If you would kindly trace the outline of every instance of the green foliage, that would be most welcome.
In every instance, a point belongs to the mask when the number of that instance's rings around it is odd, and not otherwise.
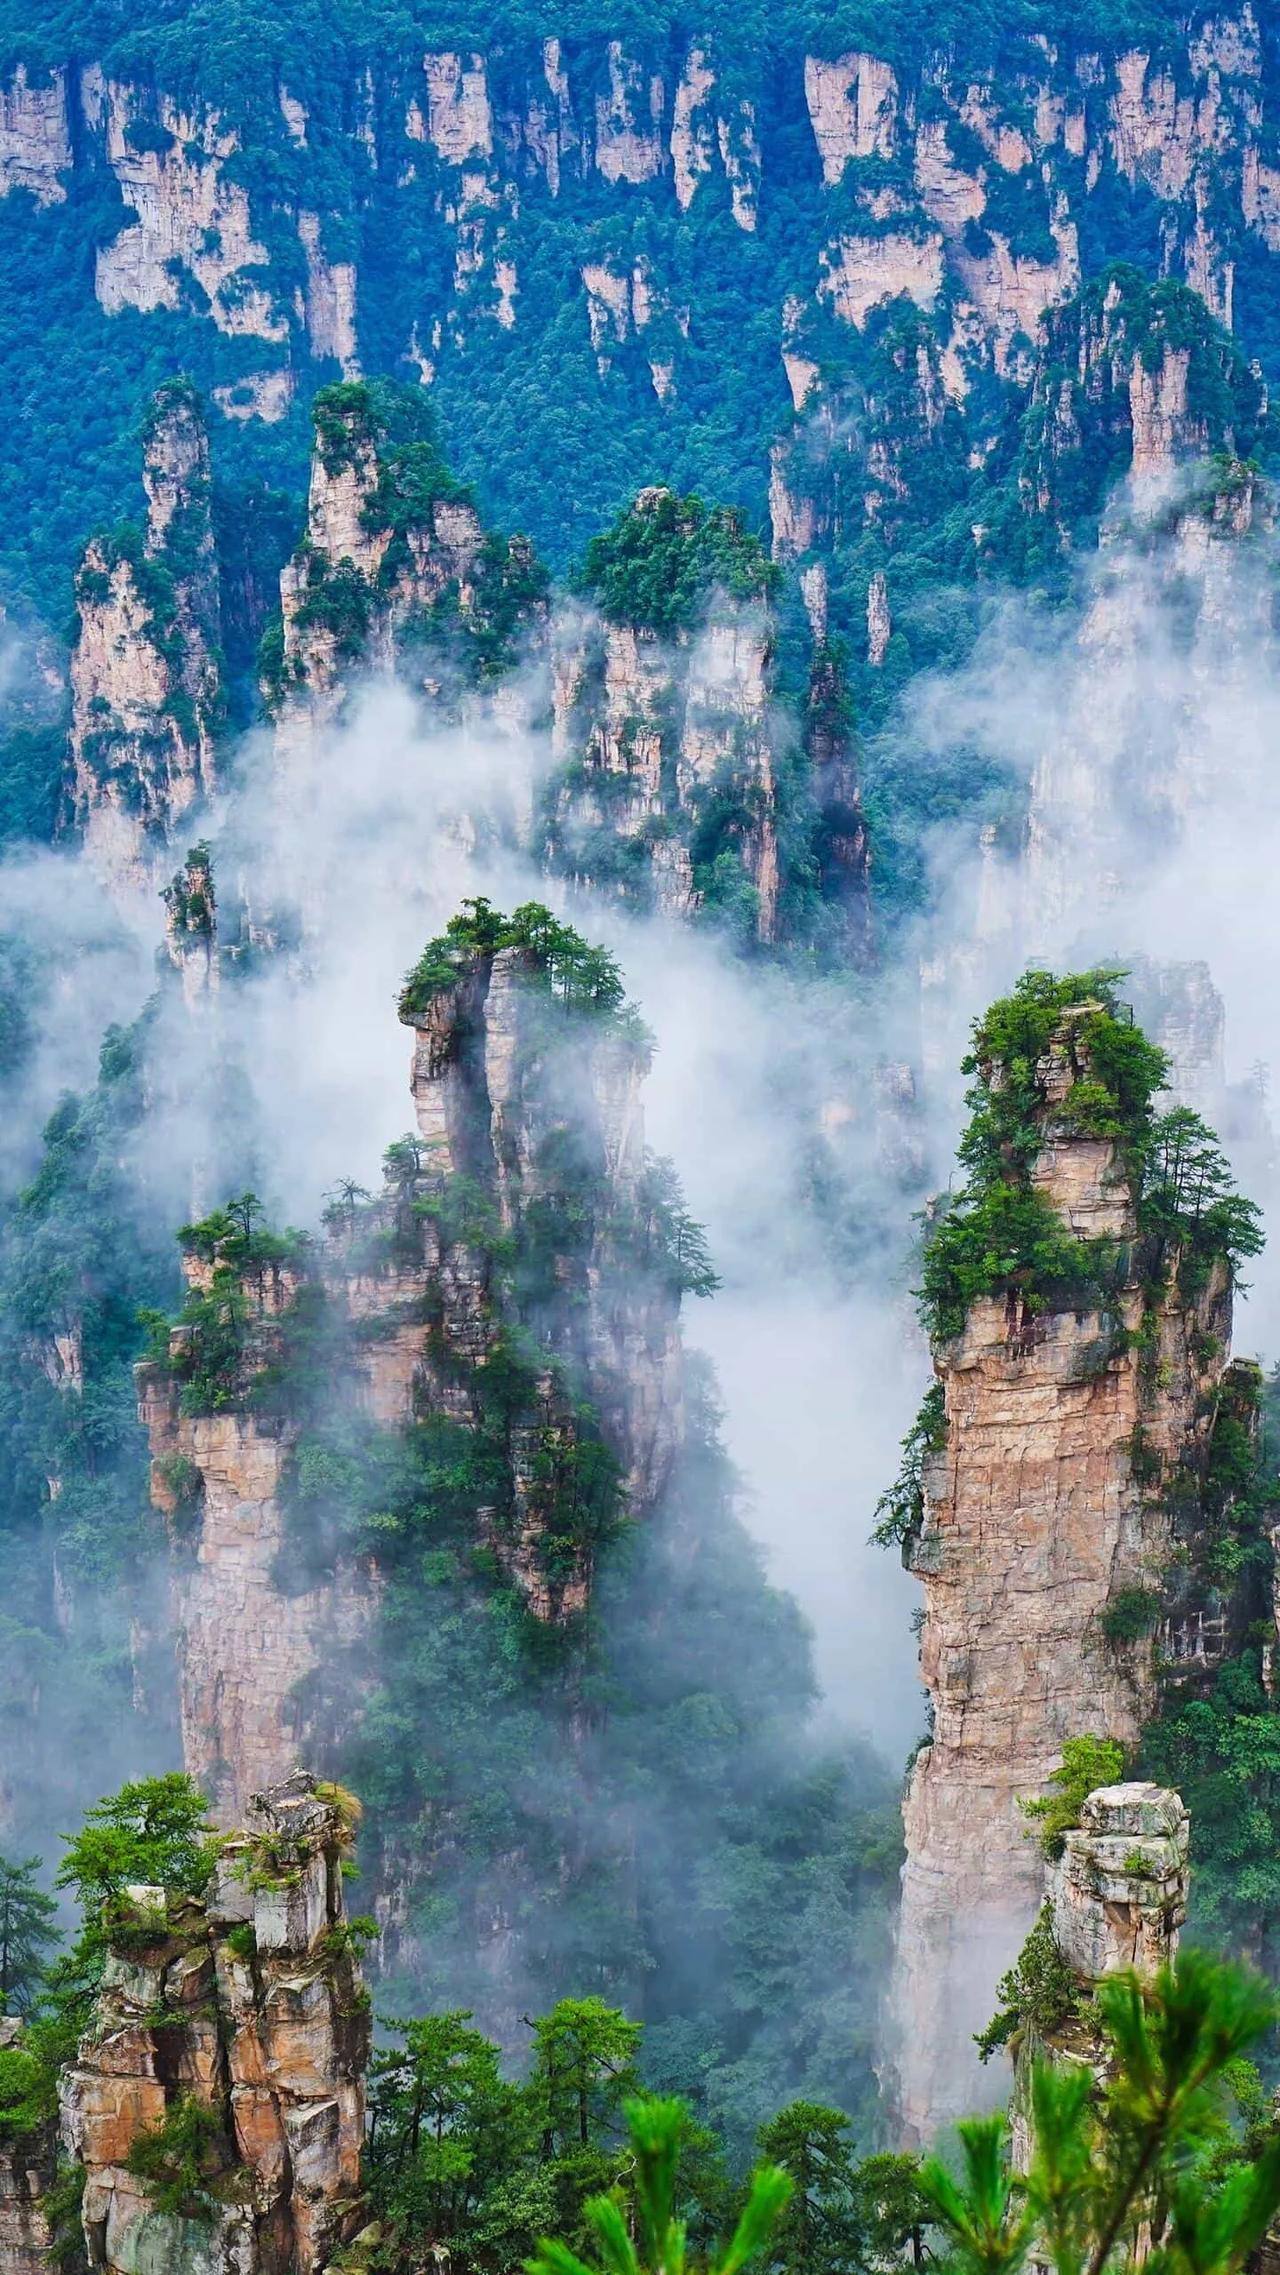
[[[474,1429],[433,1417],[402,1438],[365,1429],[304,1439],[305,1503],[290,1520],[290,1584],[305,1584],[293,1542],[310,1542],[330,1557],[366,1542],[378,1558],[381,1588],[378,1679],[344,1752],[344,1769],[368,1802],[366,1870],[405,1855],[403,1826],[416,1827],[406,1900],[414,1941],[408,1952],[390,1946],[383,1998],[399,2011],[491,1995],[473,1925],[475,1902],[500,1901],[520,1926],[530,1978],[544,2003],[596,1982],[637,1983],[653,2081],[689,2092],[738,2153],[777,2098],[778,2081],[865,2114],[871,2087],[871,1985],[884,1964],[889,1901],[901,1856],[893,1783],[861,1752],[814,1759],[802,1734],[812,1694],[805,1636],[792,1606],[769,1587],[726,1498],[726,1475],[695,1385],[689,1446],[666,1506],[598,1548],[589,1620],[562,1633],[533,1623],[495,1555],[477,1544],[476,1508],[501,1514],[510,1483],[503,1398],[487,1388],[488,1364],[478,1378],[492,1404]],[[341,1657],[321,1670],[305,1702],[321,1723],[352,1691]],[[568,1750],[562,1737],[565,1695],[580,1701],[586,1742]],[[530,1791],[529,1761],[556,1765]],[[541,2233],[553,2214],[544,2209],[525,2222]],[[566,1888],[564,1855],[578,1860]],[[513,1882],[502,1860],[520,1858]]]
[[[902,1459],[898,1476],[877,1501],[875,1513],[877,1521],[870,1537],[874,1545],[903,1545],[919,1533],[924,1519],[924,1470],[930,1458],[944,1449],[946,1442],[945,1386],[937,1379],[929,1384],[920,1408],[902,1442]]]
[[[209,939],[213,935],[216,912],[210,850],[206,842],[201,841],[189,849],[183,868],[175,873],[163,895],[172,928],[178,934]]]
[[[348,381],[320,388],[312,399],[311,414],[319,455],[326,470],[332,477],[355,465],[361,452],[373,448],[386,430],[378,414],[378,401],[373,389],[364,381]]]
[[[843,2112],[815,2102],[793,2101],[759,2131],[758,2146],[765,2161],[785,2173],[793,2189],[775,2232],[769,2260],[785,2275],[844,2275],[847,2269],[865,2264],[867,2242],[864,2179],[855,2162],[849,2119]]]
[[[1141,1773],[1176,1786],[1190,1811],[1192,1848],[1191,1907],[1195,1933],[1219,1949],[1261,1949],[1272,1967],[1276,1964],[1276,1923],[1280,1916],[1280,1715],[1262,1678],[1260,1648],[1254,1645],[1229,1657],[1215,1672],[1206,1696],[1190,1696],[1168,1689],[1160,1713],[1144,1732],[1138,1765]]]
[[[35,2053],[18,2043],[0,2047],[0,2145],[31,2135],[50,2123],[57,2113],[57,2094],[54,2073]]]
[[[401,1018],[410,1022],[425,1015],[436,996],[462,979],[477,958],[489,957],[505,949],[527,950],[532,971],[543,981],[553,1001],[570,1013],[616,1016],[623,1010],[624,988],[616,960],[606,949],[591,946],[571,927],[559,921],[541,903],[522,904],[507,918],[482,897],[465,901],[461,912],[450,920],[444,934],[431,941],[404,983],[399,1004]]]
[[[1264,1245],[1260,1210],[1237,1193],[1230,1168],[1212,1132],[1196,1112],[1181,1106],[1153,1121],[1143,1152],[1140,1209],[1143,1228],[1168,1246],[1183,1251],[1178,1284],[1192,1296],[1204,1284],[1213,1261],[1223,1258],[1233,1269],[1245,1258],[1259,1253]]]
[[[981,1297],[1003,1293],[1016,1295],[1030,1313],[1091,1306],[1104,1298],[1112,1261],[1107,1248],[1072,1234],[1042,1193],[998,1179],[976,1192],[970,1186],[938,1212],[927,1231],[918,1294],[921,1316],[932,1339],[944,1341],[961,1333],[971,1305]]]
[[[303,597],[294,619],[300,630],[321,629],[332,637],[340,661],[357,659],[368,642],[376,611],[395,593],[404,572],[413,570],[413,539],[434,543],[436,510],[441,504],[473,505],[471,488],[453,478],[436,444],[431,409],[421,390],[382,380],[345,382],[319,389],[311,410],[321,462],[332,476],[358,466],[368,491],[360,512],[364,528],[387,538],[372,582],[349,557],[334,562],[304,539],[293,558],[303,577]],[[548,577],[527,539],[504,540],[490,533],[469,570],[469,603],[463,610],[456,587],[447,588],[429,609],[397,627],[401,651],[425,643],[460,662],[466,676],[481,680],[504,671],[515,661],[518,640],[530,612],[546,598]],[[277,705],[284,691],[283,632],[274,625],[265,637],[258,666],[270,705]]]
[[[177,1240],[209,1273],[190,1285],[175,1324],[162,1314],[147,1314],[145,1323],[152,1334],[151,1359],[180,1382],[182,1411],[189,1413],[218,1412],[248,1401],[266,1404],[281,1397],[316,1354],[308,1347],[325,1336],[322,1291],[301,1277],[282,1304],[272,1301],[279,1273],[289,1268],[300,1275],[307,1258],[306,1236],[289,1229],[279,1235],[265,1226],[263,1204],[248,1190],[198,1222],[182,1225]]]
[[[929,1225],[922,1262],[921,1311],[931,1334],[944,1339],[960,1332],[970,1306],[979,1296],[1012,1290],[1032,1312],[1096,1300],[1110,1261],[1103,1247],[1074,1236],[1029,1179],[1041,1145],[1046,1110],[1039,1068],[1054,1034],[1063,1030],[1078,1073],[1088,1066],[1082,1115],[1089,1134],[1114,1137],[1126,1150],[1140,1144],[1150,1122],[1150,1097],[1164,1076],[1166,1059],[1121,1018],[1115,991],[1116,974],[1099,970],[1058,978],[1033,969],[976,1024],[964,1071],[976,1077],[967,1097],[971,1117],[958,1149],[968,1180]],[[1074,1089],[1054,1115],[1072,1125]]]
[[[523,2092],[503,2079],[497,2048],[471,2027],[468,2013],[456,2011],[389,2025],[394,2041],[373,2055],[370,2077],[369,2182],[374,2205],[407,2249],[470,2257],[479,2243],[504,2234],[505,2248],[515,2254],[531,2243],[517,2208],[524,2191],[515,2176],[533,2165],[537,2144]],[[528,2171],[521,2174],[526,2188],[534,2176]]]
[[[362,570],[347,557],[333,563],[329,556],[304,541],[293,558],[302,575],[302,596],[293,619],[299,631],[320,631],[332,637],[337,660],[349,663],[362,655],[372,627],[375,599],[374,592]],[[264,672],[270,668],[271,657],[263,658]]]
[[[177,1235],[180,1245],[199,1260],[218,1269],[228,1268],[242,1275],[263,1273],[268,1269],[297,1262],[305,1249],[305,1235],[290,1231],[277,1235],[264,1226],[265,1210],[257,1195],[247,1190],[197,1222],[182,1225]]]
[[[0,1853],[0,2014],[29,2011],[45,1965],[45,1956],[57,1941],[57,1904],[40,1890],[35,1879],[40,1859],[13,1860]]]
[[[1046,1900],[1013,1968],[1002,1977],[997,1987],[998,2011],[983,2031],[974,2037],[982,2062],[1029,2031],[1040,2041],[1051,2038],[1080,2011],[1082,1988],[1058,1949],[1053,1933],[1051,1905]]]
[[[863,2159],[857,2169],[857,2187],[864,2233],[863,2256],[867,2267],[885,2274],[900,2267],[909,2252],[911,2264],[918,2269],[930,2255],[924,2237],[932,2218],[932,2208],[919,2183],[920,2158],[907,2152],[881,2152]]]
[[[44,2208],[50,2231],[49,2261],[63,2275],[86,2275],[88,2263],[85,2249],[81,2213],[87,2175],[83,2164],[67,2162],[60,2166],[43,2199]]]
[[[687,2275],[686,2225],[674,2215],[680,2154],[689,2127],[689,2111],[679,2099],[655,2097],[628,2101],[625,2111],[633,2160],[636,2231],[634,2241],[619,2203],[613,2195],[589,2198],[583,2213],[597,2257],[596,2267],[584,2262],[567,2244],[544,2239],[536,2255],[526,2263],[526,2275]],[[792,2192],[792,2181],[777,2167],[763,2164],[754,2172],[746,2202],[730,2241],[709,2262],[708,2275],[730,2275],[767,2253]]]
[[[1141,1587],[1131,1587],[1115,1591],[1109,1598],[1098,1620],[1099,1630],[1106,1642],[1114,1646],[1122,1646],[1143,1640],[1152,1634],[1160,1615],[1161,1599],[1158,1591]]]
[[[619,1235],[639,1272],[657,1277],[676,1297],[691,1294],[700,1298],[713,1294],[721,1284],[713,1264],[705,1231],[686,1211],[676,1174],[670,1161],[649,1155],[639,1189],[635,1222],[619,1226]]]
[[[140,2182],[156,2213],[198,2222],[211,2222],[227,2195],[230,2158],[225,2124],[220,2110],[189,2093],[178,2096],[169,2106],[162,2122],[152,2130],[141,2132],[132,2141],[125,2161],[127,2171]]]
[[[1033,968],[976,1023],[964,1071],[976,1078],[966,1097],[971,1115],[958,1150],[967,1181],[928,1221],[918,1294],[922,1316],[933,1338],[958,1335],[973,1301],[1003,1292],[1018,1297],[1026,1312],[1104,1307],[1124,1259],[1116,1244],[1076,1237],[1030,1179],[1048,1127],[1114,1142],[1118,1168],[1135,1195],[1140,1233],[1151,1245],[1153,1279],[1175,1267],[1183,1295],[1195,1296],[1216,1260],[1230,1268],[1261,1245],[1258,1211],[1235,1192],[1225,1160],[1200,1117],[1179,1108],[1157,1119],[1151,1101],[1166,1079],[1168,1060],[1133,1023],[1117,997],[1118,970],[1097,969],[1060,978]],[[1071,1085],[1050,1108],[1044,1089],[1044,1057],[1056,1035],[1065,1056]]]
[[[971,2119],[959,2126],[960,2171],[935,2157],[926,2158],[918,2176],[941,2234],[949,2265],[970,2275],[1014,2275],[1031,2261],[1051,2264],[1063,2275],[1101,2275],[1110,2264],[1131,2264],[1155,2237],[1154,2265],[1179,2275],[1234,2275],[1247,2261],[1280,2204],[1280,2140],[1273,2136],[1253,2160],[1240,2160],[1218,2178],[1203,2163],[1205,2151],[1227,2137],[1235,2067],[1277,2019],[1273,1995],[1260,1978],[1189,1952],[1150,1982],[1129,1974],[1107,1977],[1095,1993],[1106,2066],[1100,2092],[1089,2064],[1036,2064],[1031,2081],[1032,2163],[1024,2181],[1010,2171],[1004,2116]]]
[[[1182,1602],[1192,1617],[1203,1607],[1223,1617],[1222,1658],[1200,1665],[1171,1656],[1163,1667],[1160,1707],[1143,1732],[1136,1773],[1176,1787],[1188,1807],[1191,1838],[1190,1924],[1197,1941],[1219,1950],[1258,1953],[1272,1973],[1280,1973],[1277,1927],[1280,1914],[1280,1729],[1264,1646],[1271,1634],[1277,1494],[1276,1375],[1266,1382],[1237,1362],[1222,1380],[1197,1520],[1182,1549],[1186,1561],[1171,1578],[1185,1589]]]
[[[1064,1832],[1079,1825],[1083,1802],[1094,1789],[1115,1784],[1124,1773],[1124,1753],[1117,1741],[1084,1735],[1064,1741],[1061,1764],[1048,1781],[1053,1790],[1049,1794],[1021,1802],[1022,1813],[1039,1827],[1040,1844],[1045,1856],[1052,1859],[1062,1854]]]
[[[548,2226],[555,2226],[574,2252],[589,2248],[594,2229],[589,2201],[610,2192],[630,2208],[636,2184],[633,2061],[641,2031],[617,2010],[594,1998],[565,2000],[534,2024],[534,2058],[527,2079],[517,2084],[504,2077],[497,2047],[472,2027],[469,2013],[454,2011],[388,2025],[393,2042],[373,2057],[370,2092],[369,2182],[374,2209],[390,2229],[395,2264],[411,2264],[446,2249],[455,2263],[496,2272],[527,2260]],[[842,2113],[818,2105],[796,2104],[766,2128],[762,2144],[807,2195],[793,2223],[779,2231],[782,2264],[835,2265],[835,2237],[859,2233],[852,2207],[858,2187]],[[681,2125],[676,2180],[686,2213],[699,2230],[725,2216],[732,2195],[715,2140],[684,2111]],[[825,2257],[798,2259],[821,2233],[831,2238]]]
[[[37,1786],[21,1781],[24,1799],[39,1791],[39,1832],[74,1820],[95,1786],[122,1775],[137,1755],[132,1725],[128,1587],[154,1556],[155,1538],[147,1501],[147,1447],[138,1423],[133,1365],[140,1353],[139,1307],[170,1301],[176,1275],[170,1234],[139,1201],[140,1130],[146,1110],[145,1060],[150,1020],[130,1030],[111,1027],[104,1038],[98,1082],[58,1102],[17,1193],[10,1188],[0,1213],[0,1566],[5,1576],[5,1603],[0,1615],[0,1718],[11,1757],[40,1761]],[[32,969],[24,993],[32,1018],[43,1020],[50,974]],[[64,1634],[50,1572],[55,1560],[60,1582],[76,1598],[75,1632]],[[78,1362],[80,1389],[61,1373]]]
[[[633,2065],[640,2029],[597,1996],[563,1999],[535,2025],[533,2078],[538,2095],[546,2145],[555,2155],[587,2150],[594,2140],[618,2130],[623,2100],[636,2086]]]
[[[718,590],[733,600],[762,600],[776,587],[777,577],[760,543],[743,529],[739,514],[728,508],[708,508],[701,498],[649,491],[619,517],[610,530],[593,539],[587,549],[583,587],[608,619],[667,636],[695,625]]]

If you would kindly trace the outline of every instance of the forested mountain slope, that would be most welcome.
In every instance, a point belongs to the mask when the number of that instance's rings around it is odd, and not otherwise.
[[[908,1602],[876,1577],[864,1538],[928,1357],[908,1314],[919,1277],[936,1375],[879,1524],[924,1582],[921,1711],[896,1981],[902,2116],[921,2135],[968,2096],[971,2039],[1041,1888],[1022,1818],[1080,1735],[1157,1766],[1194,1735],[1198,1824],[1245,1824],[1201,1878],[1212,1933],[1272,1953],[1274,1459],[1262,1376],[1227,1359],[1235,1267],[1262,1239],[1202,1108],[1250,1192],[1277,1185],[1264,1073],[1228,1080],[1223,1011],[1267,1055],[1258,943],[1277,853],[1273,387],[1280,376],[1280,6],[904,7],[556,7],[9,5],[0,8],[0,1098],[0,1840],[49,1857],[77,1811],[123,1775],[182,1764],[223,1826],[297,1766],[360,1789],[373,1980],[401,2012],[469,2006],[511,2060],[561,1996],[625,2007],[652,2080],[689,2095],[738,2155],[789,2091],[875,2124],[909,1710],[884,1708],[884,1669],[914,1676]],[[991,996],[964,1071],[978,1080],[948,1199],[962,1036]],[[824,1701],[792,1581],[817,1541],[806,1597],[838,1695]]]
[[[789,573],[781,610],[783,685],[803,694],[811,636],[834,641],[865,734],[884,724],[911,672],[964,656],[993,585],[1058,586],[1069,550],[1089,540],[1111,479],[1192,453],[1269,454],[1263,395],[1280,346],[1272,311],[1280,200],[1275,132],[1276,26],[1271,11],[1098,10],[1068,27],[1044,8],[900,12],[884,27],[865,11],[658,11],[612,23],[549,11],[253,11],[7,10],[0,171],[0,294],[7,416],[0,460],[0,555],[9,606],[58,638],[78,546],[95,526],[137,519],[137,431],[155,385],[183,368],[211,402],[214,518],[224,562],[224,630],[240,716],[252,711],[251,662],[296,525],[315,384],[342,375],[389,374],[425,391],[452,474],[473,483],[487,525],[523,532],[561,577],[638,488],[658,482],[739,509]],[[900,757],[868,750],[867,791],[883,833],[875,888],[891,906],[917,892],[919,809]],[[49,744],[7,764],[9,827],[50,826]],[[937,790],[949,803],[994,789],[964,766]],[[22,726],[39,734],[48,688],[25,695]],[[25,357],[30,327],[41,339],[38,375]]]

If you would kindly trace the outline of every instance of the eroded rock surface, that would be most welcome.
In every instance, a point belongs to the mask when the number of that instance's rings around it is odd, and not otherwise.
[[[140,545],[126,534],[90,540],[76,580],[78,631],[71,662],[72,702],[70,812],[93,865],[116,891],[156,890],[172,863],[174,845],[194,807],[215,788],[217,737],[221,721],[219,580],[211,526],[208,442],[199,400],[187,382],[175,380],[157,394],[145,436],[146,530]]]
[[[136,2275],[139,2268],[183,2268],[195,2275],[318,2275],[363,2225],[360,2173],[371,2015],[345,1920],[342,1867],[353,1832],[348,1798],[298,1771],[253,1801],[251,1829],[228,1840],[203,1900],[149,1887],[130,1888],[113,1924],[109,1956],[93,2022],[61,2080],[62,2128],[67,2153],[86,2170],[82,2218],[90,2266],[112,2275]],[[130,2151],[174,2122],[191,2103],[204,2112],[200,2197],[176,2211],[156,2209],[150,2185],[129,2169]]]
[[[972,2104],[978,2077],[970,2036],[988,2021],[996,1981],[1029,1929],[1040,1894],[1040,1861],[1018,1803],[1044,1789],[1068,1738],[1087,1732],[1133,1743],[1155,1704],[1156,1680],[1152,1636],[1117,1649],[1103,1626],[1107,1605],[1123,1592],[1157,1588],[1175,1538],[1170,1485],[1201,1471],[1230,1338],[1231,1296],[1224,1266],[1190,1299],[1173,1284],[1153,1303],[1145,1287],[1130,1189],[1111,1142],[1074,1131],[1061,1110],[1088,1069],[1069,1033],[1061,1033],[1037,1068],[1043,1144],[1032,1179],[1063,1221],[1084,1236],[1116,1239],[1130,1260],[1110,1310],[1030,1309],[1017,1293],[976,1299],[960,1334],[933,1353],[945,1400],[945,1441],[925,1464],[923,1525],[908,1554],[926,1592],[921,1667],[934,1712],[933,1734],[915,1762],[905,1809],[907,1848],[893,2001],[902,2120],[909,2137],[921,2141]]]
[[[185,1271],[195,1296],[217,1302],[235,1348],[229,1368],[205,1317],[172,1329],[168,1364],[138,1368],[141,1414],[151,1433],[153,1499],[167,1522],[185,1762],[228,1825],[312,1738],[305,1709],[308,1678],[341,1655],[352,1671],[346,1714],[358,1714],[360,1672],[378,1613],[377,1564],[339,1551],[310,1569],[288,1517],[288,1489],[307,1416],[274,1389],[308,1333],[321,1332],[335,1399],[390,1430],[434,1414],[500,1434],[504,1493],[474,1513],[476,1542],[507,1572],[537,1620],[560,1624],[586,1608],[593,1573],[590,1535],[549,1557],[544,1546],[581,1442],[580,1400],[587,1394],[631,1515],[644,1516],[665,1486],[683,1432],[678,1284],[643,1252],[661,1205],[652,1189],[640,1098],[648,1046],[623,1026],[564,1013],[529,950],[507,949],[470,956],[457,979],[415,1010],[411,1085],[418,1133],[398,1147],[381,1196],[331,1223],[329,1239],[264,1265],[229,1263],[218,1240],[188,1250]],[[494,1420],[484,1371],[516,1334],[540,1355],[523,1397]],[[503,1243],[550,1238],[536,1285],[514,1292],[502,1269]],[[564,1216],[566,1158],[596,1196],[585,1241]]]

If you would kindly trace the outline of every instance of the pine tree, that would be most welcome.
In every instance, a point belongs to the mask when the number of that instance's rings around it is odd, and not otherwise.
[[[0,1853],[0,2014],[29,2012],[44,1968],[45,1956],[58,1940],[55,1924],[57,1904],[35,1885],[39,1859],[12,1860]]]

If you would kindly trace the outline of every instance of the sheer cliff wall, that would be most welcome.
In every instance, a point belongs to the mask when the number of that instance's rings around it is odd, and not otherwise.
[[[1040,1899],[1041,1861],[1018,1804],[1043,1790],[1067,1739],[1087,1732],[1133,1744],[1156,1701],[1154,1627],[1126,1641],[1108,1634],[1107,1609],[1158,1588],[1175,1541],[1175,1497],[1202,1470],[1231,1331],[1231,1293],[1226,1265],[1216,1264],[1193,1298],[1181,1295],[1175,1275],[1154,1301],[1138,1236],[1135,1195],[1111,1139],[1083,1135],[1071,1114],[1071,1090],[1091,1072],[1069,1032],[1058,1036],[1036,1068],[1042,1139],[1030,1178],[1072,1233],[1116,1244],[1120,1273],[1106,1308],[1036,1307],[1014,1290],[974,1300],[959,1334],[934,1348],[946,1422],[924,1466],[923,1521],[906,1553],[925,1590],[921,1665],[933,1726],[912,1772],[905,1808],[907,1849],[892,2001],[901,2123],[908,2138],[922,2141],[982,2096],[972,2035],[990,2019],[996,1981],[1026,1935]]]

